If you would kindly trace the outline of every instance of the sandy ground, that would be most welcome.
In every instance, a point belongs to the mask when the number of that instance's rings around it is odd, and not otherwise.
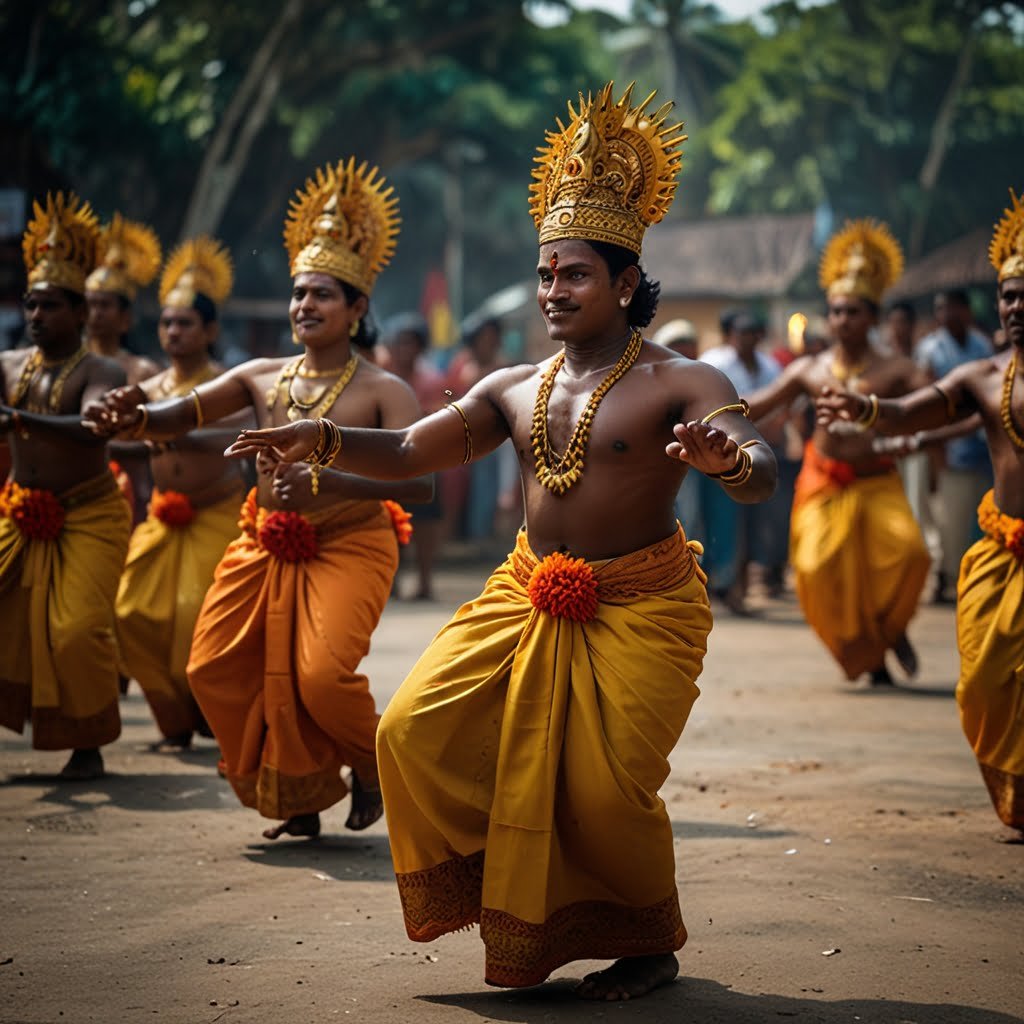
[[[640,1001],[613,1005],[580,1003],[570,987],[593,964],[570,964],[539,989],[512,992],[485,987],[478,936],[465,932],[423,947],[406,941],[382,823],[361,835],[344,832],[345,805],[326,813],[322,840],[263,842],[257,815],[240,807],[216,773],[213,745],[179,757],[146,752],[156,732],[137,688],[125,699],[123,737],[106,751],[110,777],[96,784],[60,784],[44,773],[59,770],[62,755],[33,752],[24,740],[6,733],[0,743],[0,865],[0,1019],[4,1022],[322,1022],[481,1022],[625,1021],[741,1024],[777,1021],[984,1024],[1017,1021],[1024,1012],[1024,851],[998,823],[958,723],[953,693],[956,668],[952,612],[923,608],[911,632],[923,656],[916,685],[885,694],[847,685],[804,625],[792,600],[775,603],[761,621],[721,618],[715,628],[697,705],[673,759],[673,773],[663,793],[676,831],[679,887],[690,939],[682,954],[682,980]],[[386,612],[367,665],[382,705],[456,602],[472,595],[483,574],[462,569],[442,575],[440,605],[393,602]]]

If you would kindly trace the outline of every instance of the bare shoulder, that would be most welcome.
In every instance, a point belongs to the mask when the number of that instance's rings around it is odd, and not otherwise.
[[[400,395],[415,396],[415,392],[408,383],[389,370],[382,367],[367,356],[363,356],[359,363],[358,373],[364,387],[372,388],[379,396]]]
[[[88,353],[83,362],[86,377],[91,384],[102,384],[111,388],[123,386],[127,381],[128,377],[124,368],[118,360],[93,353]]]
[[[279,373],[283,367],[292,361],[294,357],[282,357],[280,358],[261,358],[250,360],[235,367],[228,371],[232,376],[245,380],[253,380],[266,375]]]

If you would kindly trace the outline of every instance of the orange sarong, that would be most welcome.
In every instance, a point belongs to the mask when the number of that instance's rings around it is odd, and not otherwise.
[[[976,756],[996,812],[1004,824],[1024,831],[1024,560],[1024,521],[1000,514],[989,491],[979,507],[979,524],[987,535],[971,547],[963,557],[958,584],[957,627],[961,665],[957,696],[963,730]]]
[[[369,786],[377,785],[374,739],[378,718],[366,676],[357,671],[389,595],[398,560],[398,547],[391,515],[380,501],[346,501],[307,516],[257,510],[253,493],[243,507],[243,535],[227,547],[197,620],[187,672],[190,686],[222,750],[222,768],[242,803],[269,818],[283,819],[324,810],[342,799],[348,791],[340,773],[343,766],[351,766]]]
[[[24,492],[39,507],[33,526],[46,532],[48,518],[55,524],[53,539],[30,538],[33,527],[27,520],[21,529],[7,499],[16,492],[12,483],[0,495],[0,631],[0,724],[20,733],[27,722],[31,724],[33,747],[46,750],[90,749],[112,742],[120,733],[114,625],[114,599],[128,544],[131,514],[110,472],[106,472],[56,497],[45,491]]]
[[[686,938],[676,890],[672,824],[658,791],[669,773],[669,758],[694,702],[711,622],[703,576],[681,530],[666,540],[621,558],[591,563],[551,556],[539,563],[521,531],[515,550],[490,578],[481,596],[461,608],[428,648],[387,708],[378,731],[378,763],[392,851],[408,936],[422,942],[479,922],[486,953],[486,981],[501,986],[534,986],[568,961],[668,953],[682,947]],[[557,611],[560,600],[573,607]]]
[[[196,619],[217,565],[230,542],[238,536],[237,513],[240,496],[236,493],[205,507],[193,509],[185,496],[173,493],[186,512],[176,518],[162,510],[167,497],[155,489],[147,517],[132,533],[127,559],[116,598],[117,634],[123,672],[140,684],[162,735],[169,739],[206,729],[188,684],[186,670]]]
[[[797,592],[806,619],[850,679],[883,666],[885,654],[904,633],[915,612],[930,568],[930,557],[895,470],[859,478],[850,464],[826,457],[809,441],[796,485],[791,520],[791,556]]]

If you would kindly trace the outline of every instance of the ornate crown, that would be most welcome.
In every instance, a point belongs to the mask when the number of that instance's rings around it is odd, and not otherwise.
[[[571,238],[612,243],[639,254],[645,229],[663,218],[673,200],[681,165],[680,145],[688,136],[681,134],[682,122],[666,127],[665,121],[674,104],[668,101],[652,114],[645,111],[656,92],[635,107],[629,107],[633,83],[616,103],[613,98],[613,82],[608,82],[595,97],[579,95],[579,112],[568,104],[569,126],[557,120],[559,130],[546,133],[546,147],[538,149],[530,192],[530,210],[540,234],[540,243]]]
[[[159,299],[162,306],[192,308],[197,293],[205,295],[216,305],[220,305],[230,294],[233,282],[233,270],[229,251],[218,241],[206,235],[187,240],[178,246],[167,259],[159,287]]]
[[[369,295],[379,272],[389,263],[394,252],[399,231],[398,198],[376,167],[369,169],[365,160],[357,169],[354,156],[318,170],[291,202],[284,229],[284,238],[293,277],[304,272],[324,272]]]
[[[63,192],[47,193],[45,209],[37,200],[33,204],[33,216],[23,236],[23,255],[28,277],[29,288],[45,285],[60,287],[84,295],[86,277],[95,266],[99,233],[98,221],[89,204],[70,192],[65,200]]]
[[[818,279],[828,295],[857,295],[878,305],[885,290],[891,287],[902,274],[904,262],[901,247],[884,223],[871,219],[847,221],[843,229],[829,240],[822,255]]]
[[[134,300],[138,289],[147,285],[154,279],[160,266],[162,256],[160,243],[155,233],[144,224],[123,219],[120,214],[115,213],[110,223],[102,229],[98,248],[99,264],[86,280],[86,289],[92,291],[112,292],[130,301]]]
[[[997,272],[999,282],[1014,277],[1024,277],[1024,201],[1010,188],[1011,205],[1004,212],[1003,216],[996,226],[989,248],[989,258]]]

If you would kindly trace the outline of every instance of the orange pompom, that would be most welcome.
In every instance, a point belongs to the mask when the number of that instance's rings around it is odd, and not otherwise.
[[[290,511],[274,511],[267,515],[258,529],[257,540],[258,544],[271,555],[284,561],[297,562],[314,558],[318,551],[318,545],[315,527],[306,517],[299,513]]]
[[[596,616],[598,608],[597,580],[591,567],[581,558],[573,559],[556,552],[544,558],[533,570],[527,588],[529,597],[533,606],[554,616],[578,622],[588,622]]]
[[[171,490],[162,491],[154,488],[150,503],[150,510],[154,517],[168,527],[181,528],[189,525],[195,517],[195,511],[188,496],[183,493]]]
[[[53,541],[57,539],[65,523],[65,511],[58,498],[49,490],[24,488],[10,480],[0,491],[0,514],[10,518],[25,537],[31,540]]]
[[[128,504],[130,508],[134,508],[134,491],[130,477],[124,470],[118,462],[110,460],[108,464],[109,468],[122,495]]]
[[[399,545],[408,545],[413,533],[412,520],[412,514],[406,511],[398,502],[384,499],[383,503],[390,516]]]
[[[991,489],[985,494],[978,508],[978,525],[984,533],[1001,544],[1019,560],[1024,560],[1024,520],[1001,513],[994,499],[994,493]]]

